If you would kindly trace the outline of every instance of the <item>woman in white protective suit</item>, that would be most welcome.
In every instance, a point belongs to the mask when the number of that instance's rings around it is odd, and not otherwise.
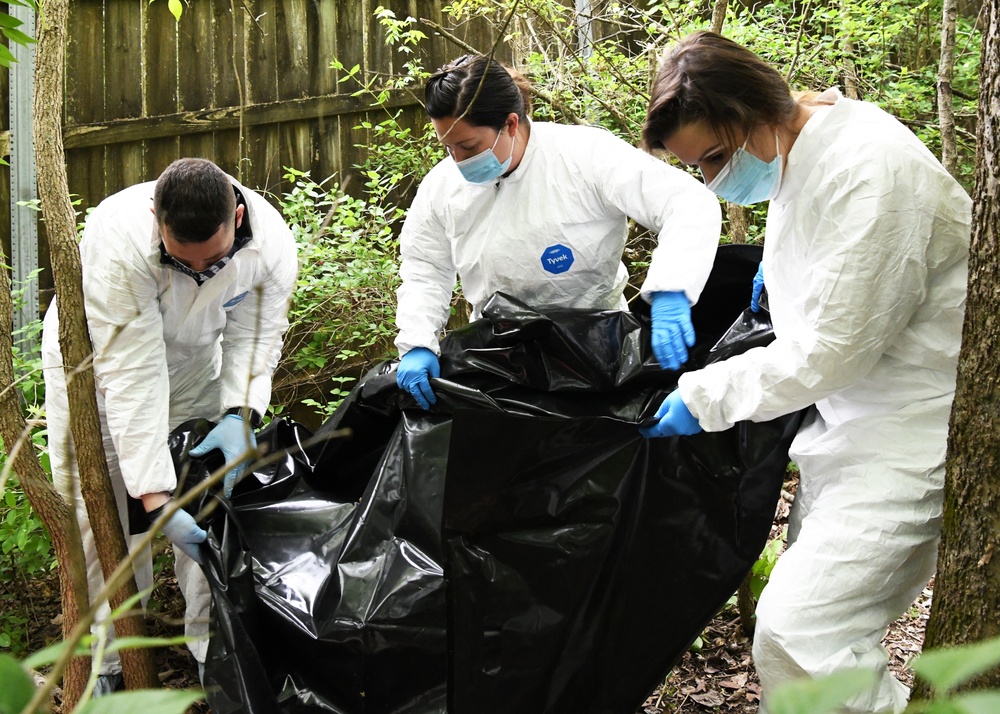
[[[663,368],[679,369],[695,339],[689,308],[698,299],[712,266],[720,232],[720,209],[716,198],[688,174],[654,158],[600,128],[529,121],[530,100],[527,81],[488,57],[465,56],[439,70],[425,85],[426,108],[438,136],[450,156],[434,167],[421,184],[400,236],[402,284],[398,292],[396,345],[401,356],[396,380],[425,409],[436,401],[428,378],[439,376],[438,341],[447,320],[457,273],[475,318],[490,295],[499,290],[538,309],[555,308],[626,309],[622,293],[629,276],[622,262],[629,216],[660,235],[641,294],[651,304],[653,352]]]
[[[801,474],[790,522],[787,549],[777,563],[758,606],[753,655],[763,688],[762,713],[767,711],[768,692],[787,680],[855,667],[872,671],[874,685],[847,705],[850,712],[900,712],[909,693],[887,670],[887,655],[880,642],[889,623],[905,611],[933,573],[941,517],[948,422],[954,391],[966,291],[971,201],[961,187],[908,129],[876,106],[843,98],[836,89],[796,102],[781,75],[745,48],[714,33],[696,32],[668,52],[656,79],[643,133],[647,149],[667,149],[686,163],[700,168],[710,189],[733,203],[769,202],[762,267],[776,339],[770,345],[681,376],[678,389],[666,398],[646,436],[657,437],[723,430],[742,420],[765,421],[815,404],[790,449]],[[755,280],[754,304],[764,280]]]

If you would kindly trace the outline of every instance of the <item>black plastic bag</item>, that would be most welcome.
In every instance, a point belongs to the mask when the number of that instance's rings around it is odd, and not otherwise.
[[[724,433],[646,440],[636,425],[653,414],[679,374],[659,369],[649,349],[648,313],[561,311],[542,314],[499,294],[484,309],[485,318],[451,334],[442,345],[442,378],[433,382],[438,404],[426,413],[395,386],[394,364],[382,365],[364,378],[309,446],[307,431],[279,421],[260,434],[273,449],[293,452],[239,484],[227,509],[211,519],[206,567],[213,590],[215,624],[205,673],[214,712],[334,712],[343,713],[634,712],[740,583],[766,543],[798,414],[763,424],[743,423]],[[760,248],[723,246],[705,293],[693,312],[698,338],[688,365],[691,369],[769,341],[767,326],[757,325],[740,339],[712,348],[747,304]]]

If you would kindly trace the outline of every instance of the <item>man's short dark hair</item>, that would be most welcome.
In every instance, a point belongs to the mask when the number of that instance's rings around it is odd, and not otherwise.
[[[154,192],[154,214],[159,225],[168,227],[173,238],[182,243],[199,243],[207,240],[218,231],[224,223],[235,220],[236,196],[230,179],[219,167],[209,160],[197,158],[183,158],[175,161],[168,166],[157,180]]]

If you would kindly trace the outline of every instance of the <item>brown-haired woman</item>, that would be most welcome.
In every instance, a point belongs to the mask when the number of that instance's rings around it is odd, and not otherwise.
[[[679,369],[695,339],[689,308],[697,300],[710,272],[719,238],[720,211],[717,199],[688,174],[652,157],[600,128],[529,121],[530,101],[526,82],[489,57],[465,56],[438,71],[425,86],[426,107],[437,134],[450,156],[433,168],[421,184],[400,235],[402,285],[398,292],[396,345],[401,356],[396,381],[426,409],[436,400],[428,379],[439,376],[438,340],[447,320],[456,273],[476,317],[487,297],[500,290],[538,309],[557,308],[612,309],[626,307],[622,294],[629,276],[622,262],[629,217],[660,234],[641,293],[651,304],[654,354],[664,368]]]
[[[659,424],[643,433],[652,437],[723,430],[742,420],[766,420],[816,404],[792,444],[791,455],[800,468],[799,486],[789,526],[788,547],[774,569],[758,606],[753,654],[764,692],[761,711],[766,711],[768,691],[787,680],[856,666],[878,674],[872,688],[848,703],[850,712],[900,712],[908,692],[887,670],[887,656],[880,642],[887,626],[909,606],[933,572],[941,516],[947,428],[954,391],[966,289],[971,200],[909,129],[875,106],[845,99],[834,88],[808,101],[795,101],[781,75],[745,48],[716,34],[701,31],[684,39],[666,56],[656,79],[643,134],[646,147],[668,149],[686,163],[699,167],[712,190],[737,204],[770,200],[761,276],[765,276],[775,339],[770,345],[681,376],[678,388],[661,405]]]

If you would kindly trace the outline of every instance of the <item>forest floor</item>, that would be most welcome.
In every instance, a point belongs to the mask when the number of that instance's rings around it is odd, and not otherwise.
[[[688,651],[636,714],[752,714],[758,711],[760,686],[751,658],[751,638],[743,631],[736,608],[727,606],[709,624],[701,637],[702,643],[699,651]],[[912,675],[907,662],[920,652],[931,602],[932,588],[930,584],[906,613],[890,626],[884,643],[890,654],[890,667],[897,677],[908,685],[912,685]],[[23,590],[34,626],[30,638],[31,649],[37,649],[60,638],[61,617],[59,610],[58,582],[53,573]],[[146,623],[151,635],[167,637],[182,634],[183,601],[169,567],[170,558],[161,556],[156,564],[161,569],[159,586],[154,594]],[[159,650],[157,655],[160,679],[164,686],[172,688],[194,688],[199,686],[195,662],[185,647],[175,646]],[[772,537],[778,537],[784,528],[796,484],[793,479],[786,484],[772,529]],[[188,714],[207,714],[212,710],[202,701],[191,708]],[[57,702],[53,714],[62,714]]]

